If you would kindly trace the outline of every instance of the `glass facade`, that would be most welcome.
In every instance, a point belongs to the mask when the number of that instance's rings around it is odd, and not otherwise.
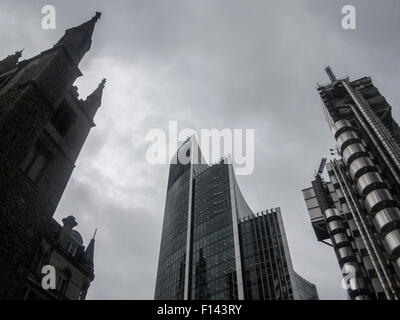
[[[191,297],[198,300],[207,299],[213,300],[218,299],[237,299],[236,276],[235,257],[233,235],[231,206],[229,184],[228,166],[224,164],[216,164],[198,174],[195,179],[195,188],[194,207],[193,226],[192,275],[192,282]]]
[[[186,252],[188,213],[190,181],[190,164],[183,164],[178,163],[170,165],[168,188],[165,206],[164,219],[162,233],[162,239],[160,249],[159,261],[157,277],[156,299],[174,299],[181,300],[184,296],[184,288],[186,260]]]
[[[191,158],[191,162],[186,164],[171,164],[170,169],[155,293],[155,299],[235,300],[242,299],[292,299],[296,297],[290,284],[294,278],[282,221],[279,217],[279,209],[256,215],[250,209],[240,191],[231,164],[227,164],[223,161],[212,166],[197,164],[202,157],[196,141],[189,138],[178,150],[173,162],[183,155],[189,156],[193,150],[198,151]],[[192,161],[195,156],[197,161]]]
[[[245,280],[244,284],[245,298],[249,300],[289,300],[294,299],[291,277],[292,268],[290,264],[289,266],[282,238],[282,234],[277,215],[277,210],[273,210],[264,212],[241,219],[239,223]]]
[[[295,275],[296,283],[300,300],[319,300],[318,294],[316,288],[316,286],[305,279],[295,272]]]

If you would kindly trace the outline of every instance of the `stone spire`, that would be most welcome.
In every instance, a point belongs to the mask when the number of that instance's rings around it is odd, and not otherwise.
[[[16,66],[18,62],[18,61],[22,55],[23,49],[19,51],[16,51],[15,53],[8,56],[2,60],[0,62],[0,72],[4,70],[10,69]]]
[[[88,267],[92,272],[94,269],[94,254],[95,236],[97,232],[97,228],[94,233],[93,238],[91,239],[89,244],[84,252],[82,257],[81,262]]]
[[[86,110],[88,114],[92,119],[96,113],[98,109],[101,105],[103,89],[104,89],[106,81],[106,79],[103,79],[96,89],[88,96],[84,102]]]
[[[100,19],[101,13],[97,11],[95,15],[88,21],[76,27],[71,28],[67,30],[63,36],[54,46],[55,47],[62,46],[66,49],[73,60],[78,65],[85,54],[90,48],[91,44],[91,40],[94,29],[95,23]]]

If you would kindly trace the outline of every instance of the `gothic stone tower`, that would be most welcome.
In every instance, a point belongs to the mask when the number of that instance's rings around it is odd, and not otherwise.
[[[0,61],[0,299],[12,299],[21,296],[21,286],[28,274],[31,262],[49,224],[74,168],[74,164],[87,137],[90,130],[94,125],[93,118],[100,105],[105,79],[85,101],[78,98],[77,88],[73,84],[77,77],[83,75],[77,66],[90,47],[94,27],[101,14],[97,13],[93,18],[79,26],[67,30],[62,38],[50,49],[43,52],[32,58],[19,62],[21,51]]]

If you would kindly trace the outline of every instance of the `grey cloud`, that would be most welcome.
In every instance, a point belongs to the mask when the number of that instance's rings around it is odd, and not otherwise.
[[[99,1],[86,2],[53,1],[57,11],[57,31],[45,31],[40,28],[40,8],[48,1],[2,1],[0,8],[2,12],[0,41],[8,45],[0,47],[0,54],[6,56],[9,52],[25,47],[24,56],[28,57],[52,46],[67,28],[81,23],[99,9],[104,13],[96,26],[92,48],[80,65],[84,75],[77,82],[81,96],[86,97],[104,76],[108,79],[102,105],[95,119],[97,126],[90,134],[77,162],[77,166],[56,213],[57,220],[73,212],[80,223],[78,227],[87,242],[95,227],[99,228],[96,245],[96,278],[89,293],[89,298],[153,298],[168,171],[168,166],[153,166],[146,163],[145,154],[149,143],[144,140],[146,132],[152,128],[167,129],[169,120],[179,120],[178,128],[254,128],[256,132],[255,172],[252,176],[238,176],[239,186],[254,211],[276,206],[281,206],[295,269],[306,278],[316,283],[322,299],[346,299],[346,293],[340,286],[340,273],[333,251],[315,240],[300,190],[308,186],[320,159],[334,143],[323,115],[319,98],[315,89],[316,83],[328,81],[322,68],[330,63],[338,76],[348,74],[353,78],[370,75],[394,108],[393,115],[399,120],[400,112],[396,105],[400,98],[397,83],[400,73],[398,62],[399,43],[397,39],[400,21],[398,1],[351,1],[357,10],[358,31],[346,31],[341,28],[341,8],[347,1],[288,0],[284,1]]]

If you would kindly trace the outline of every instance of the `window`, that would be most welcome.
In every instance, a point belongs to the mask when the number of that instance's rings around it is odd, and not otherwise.
[[[78,246],[72,241],[70,241],[69,244],[67,251],[67,254],[73,257],[75,256]]]
[[[60,293],[64,293],[66,289],[67,285],[67,281],[69,281],[63,277],[60,277],[59,279],[59,283],[58,290]]]
[[[56,128],[60,135],[64,137],[67,133],[72,124],[76,121],[76,115],[64,101],[59,107],[53,116],[51,120],[52,125]]]
[[[65,293],[68,287],[69,283],[70,276],[70,272],[68,270],[64,270],[61,274],[59,278],[57,290],[62,294],[66,294]]]
[[[312,198],[306,200],[306,205],[308,209],[313,209],[311,208],[319,207],[319,205],[318,201],[316,197]]]
[[[316,196],[315,193],[314,189],[313,188],[309,188],[304,190],[303,189],[303,194],[305,199],[311,198]]]
[[[32,181],[37,181],[40,175],[43,171],[48,163],[49,163],[51,159],[51,155],[47,148],[38,143],[31,147],[31,148],[20,166],[20,167]]]
[[[313,219],[322,218],[322,213],[320,207],[318,207],[308,210],[310,218]]]

